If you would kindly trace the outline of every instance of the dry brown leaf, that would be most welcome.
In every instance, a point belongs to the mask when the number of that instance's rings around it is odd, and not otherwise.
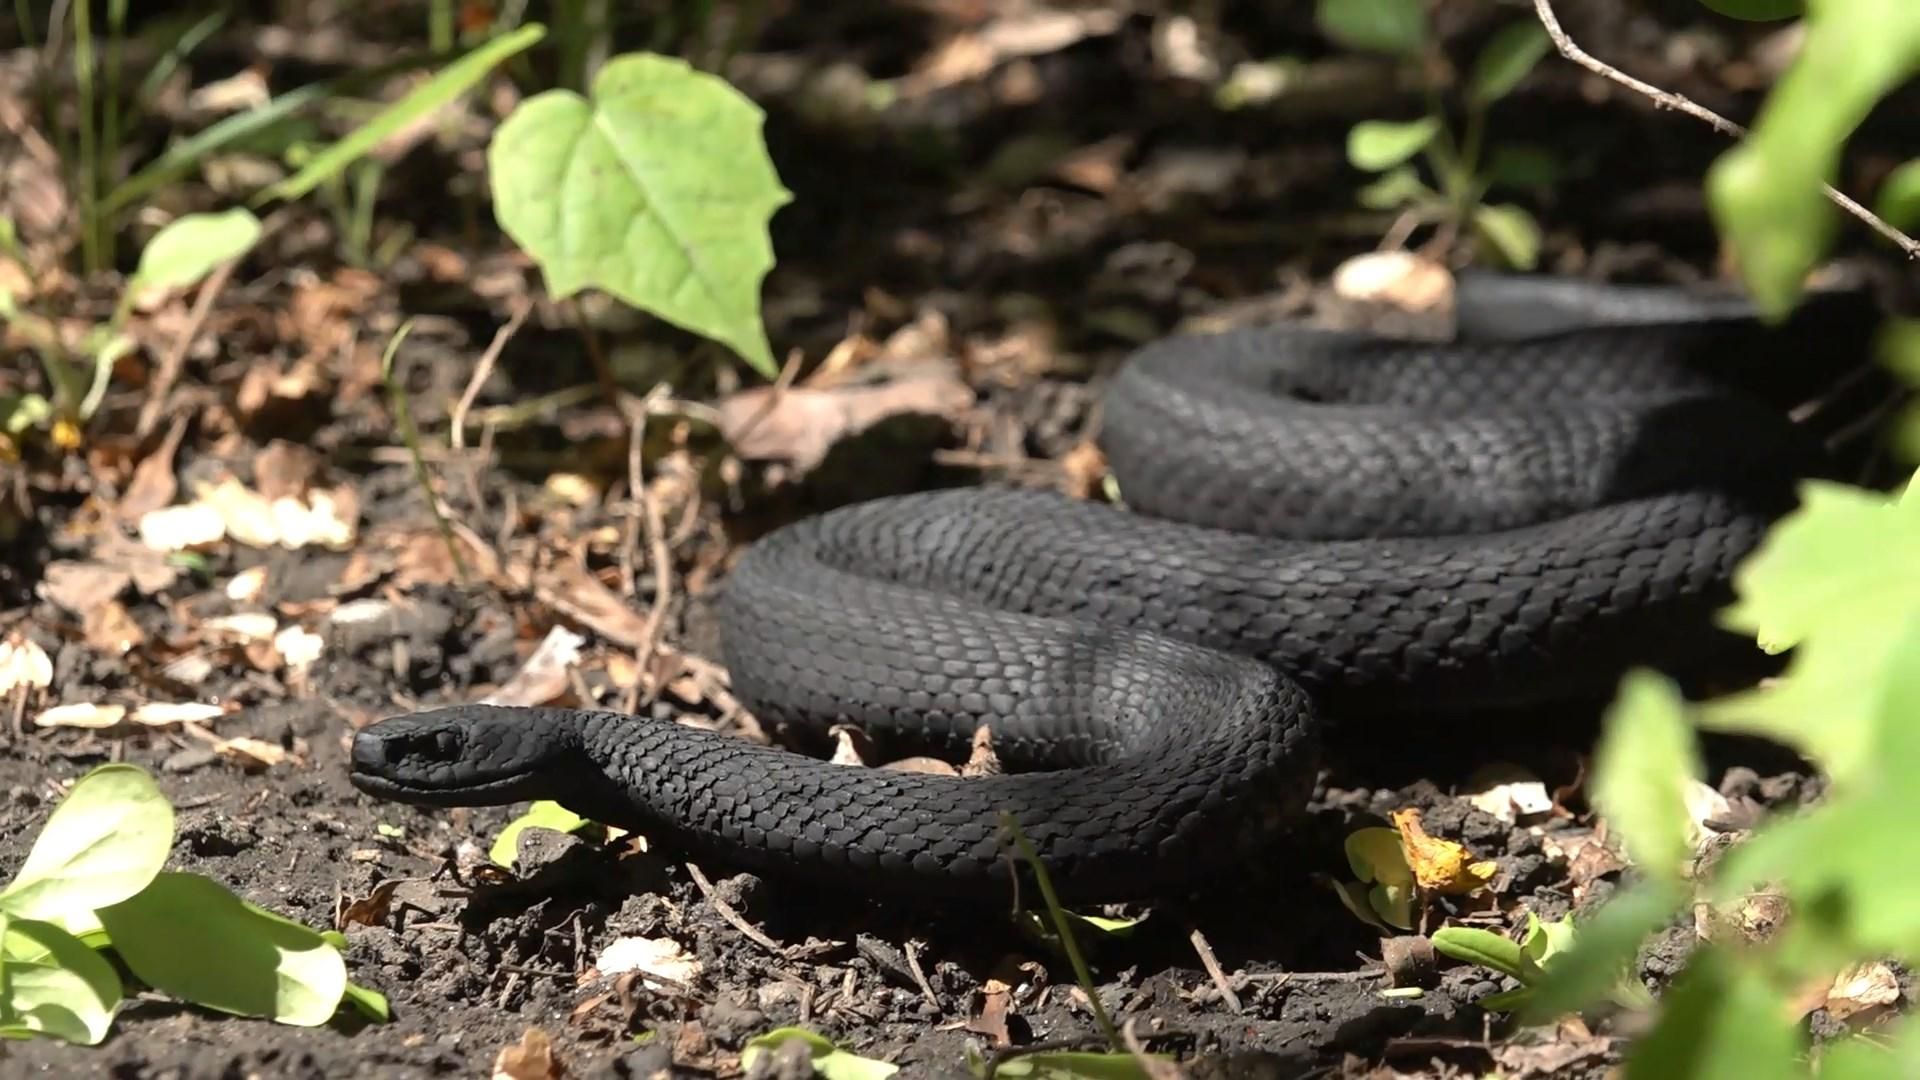
[[[981,78],[1005,60],[1056,53],[1088,38],[1112,34],[1124,23],[1124,12],[1099,6],[1066,11],[1040,9],[997,17],[979,30],[961,33],[947,40],[911,73],[898,82],[902,97],[911,97]]]
[[[128,571],[96,562],[61,561],[48,564],[38,589],[41,596],[72,614],[84,616],[110,602],[132,583],[132,575]]]
[[[109,600],[96,607],[86,610],[83,619],[83,632],[87,644],[96,651],[115,656],[123,655],[146,641],[145,634],[132,618],[125,607],[117,601]]]
[[[247,67],[228,77],[207,83],[194,89],[187,99],[188,106],[195,110],[217,113],[234,113],[246,111],[267,104],[271,96],[264,72],[259,65]]]
[[[121,521],[135,524],[146,514],[163,508],[171,504],[179,491],[174,469],[175,454],[187,425],[181,420],[176,420],[155,452],[142,459],[135,467],[130,480],[114,512]]]
[[[496,1056],[493,1066],[492,1080],[560,1080],[566,1073],[554,1056],[550,1040],[544,1031],[535,1026],[526,1030],[518,1043],[502,1048]]]
[[[483,699],[484,703],[514,706],[532,706],[548,703],[564,695],[569,688],[568,672],[578,665],[584,638],[563,626],[554,626],[518,671],[504,684]]]
[[[255,365],[248,367],[235,394],[234,403],[236,411],[242,419],[252,421],[268,408],[297,407],[303,402],[323,396],[328,386],[327,376],[316,360],[302,360],[283,372],[266,365]],[[322,351],[331,352],[345,341],[328,341]],[[339,336],[344,339],[351,331],[342,326]]]
[[[542,601],[588,626],[611,641],[632,648],[638,648],[646,638],[646,618],[623,601],[575,560],[563,558],[535,579],[535,593]]]
[[[241,571],[229,580],[223,591],[228,599],[237,603],[248,603],[257,599],[265,589],[268,571],[266,566],[260,565]]]
[[[423,241],[415,244],[408,250],[432,279],[442,282],[465,282],[470,276],[468,263],[465,257],[453,250],[442,245]]]
[[[856,767],[867,767],[871,748],[863,730],[851,724],[834,724],[829,729],[829,736],[833,740],[834,748],[829,760],[831,764]],[[887,768],[895,767],[900,763],[888,763]]]
[[[597,956],[593,965],[604,975],[616,975],[631,972],[638,972],[646,983],[659,987],[664,983],[667,988],[682,988],[693,985],[701,974],[701,965],[684,947],[671,938],[623,937],[609,943]]]
[[[1401,846],[1418,885],[1423,890],[1445,894],[1466,894],[1482,887],[1497,873],[1497,863],[1490,860],[1471,862],[1469,850],[1456,842],[1432,837],[1425,833],[1418,810],[1413,807],[1392,812],[1391,820],[1401,839]]]
[[[1335,293],[1350,300],[1388,304],[1409,312],[1426,312],[1451,304],[1454,284],[1452,276],[1444,265],[1411,252],[1401,250],[1364,253],[1348,259],[1333,272],[1331,283]]]
[[[1060,180],[1103,195],[1110,194],[1117,189],[1124,175],[1124,162],[1136,144],[1136,136],[1122,133],[1072,151],[1053,166],[1051,174]]]
[[[972,404],[973,392],[951,372],[943,370],[907,377],[879,386],[844,386],[827,389],[755,387],[732,395],[720,403],[718,420],[722,433],[740,456],[747,459],[786,462],[802,473],[818,465],[835,443],[892,416],[918,414],[954,420]]]
[[[970,778],[1000,774],[1004,772],[1004,768],[993,746],[991,729],[983,724],[976,729],[971,739],[969,760],[960,768],[960,775]]]
[[[164,591],[172,586],[182,571],[181,567],[171,561],[165,552],[155,549],[115,531],[108,531],[94,547],[94,561],[131,573],[133,586],[138,593],[150,596]]]
[[[262,613],[236,613],[229,615],[210,618],[202,623],[202,630],[211,636],[246,642],[270,640],[280,628],[273,616]]]
[[[346,926],[355,924],[369,926],[383,925],[389,917],[393,898],[401,879],[388,879],[374,886],[368,895],[344,905],[335,921],[335,929],[344,930]]]
[[[570,505],[577,507],[585,507],[594,504],[600,497],[599,484],[591,478],[580,474],[560,472],[550,475],[543,485],[544,490]]]
[[[149,727],[165,727],[188,724],[206,724],[227,716],[227,710],[217,704],[192,702],[178,703],[151,702],[135,707],[127,717],[131,722]]]
[[[219,510],[201,503],[166,507],[141,515],[138,530],[142,544],[155,551],[175,552],[209,547],[218,543],[226,537],[226,525]]]
[[[1854,965],[1842,971],[1833,981],[1825,996],[1824,1004],[1829,1014],[1836,1019],[1846,1021],[1864,1021],[1885,1013],[1900,1000],[1901,994],[1898,977],[1886,963],[1874,961]]]
[[[1009,1019],[1012,1008],[1012,992],[1009,984],[999,979],[989,977],[982,987],[982,1005],[979,1013],[967,1021],[965,1029],[989,1038],[995,1047],[1012,1046],[1012,1037],[1009,1028]]]
[[[52,675],[52,663],[47,653],[33,640],[10,635],[6,640],[0,642],[0,694],[10,693],[20,687],[43,688],[50,686]]]
[[[1494,765],[1481,770],[1468,782],[1475,789],[1465,797],[1472,805],[1510,825],[1522,818],[1550,812],[1554,804],[1542,781],[1518,766]]]
[[[324,650],[324,638],[297,625],[288,625],[272,637],[272,649],[285,667],[299,671],[304,670],[319,658]]]
[[[319,474],[323,463],[320,456],[309,448],[275,438],[255,456],[253,462],[254,484],[261,497],[270,501],[285,498],[297,498],[307,492]]]
[[[90,729],[104,729],[114,727],[124,719],[128,710],[122,705],[107,705],[92,703],[74,703],[52,707],[42,711],[35,719],[36,726]]]
[[[1095,441],[1088,439],[1077,444],[1061,457],[1060,466],[1064,476],[1064,492],[1076,498],[1090,499],[1099,494],[1109,470],[1106,457]]]
[[[229,756],[247,759],[270,768],[290,760],[292,756],[287,749],[277,744],[255,738],[243,736],[220,740],[216,747],[218,751]]]
[[[1574,1021],[1550,1033],[1540,1032],[1539,1041],[1515,1040],[1497,1043],[1492,1049],[1493,1058],[1502,1068],[1503,1074],[1518,1080],[1534,1077],[1555,1077],[1569,1074],[1579,1063],[1603,1059],[1611,1052],[1615,1040],[1611,1037],[1592,1034],[1584,1025]]]

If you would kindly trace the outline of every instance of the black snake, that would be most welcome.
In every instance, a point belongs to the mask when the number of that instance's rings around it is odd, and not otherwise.
[[[1820,468],[1817,446],[1788,420],[1783,407],[1858,359],[1867,315],[1851,302],[1815,303],[1785,327],[1762,327],[1735,296],[1535,278],[1464,278],[1455,341],[1427,343],[1282,326],[1166,339],[1138,352],[1108,387],[1101,439],[1129,509],[1032,490],[954,489],[875,500],[795,522],[754,543],[723,586],[721,631],[735,693],[765,722],[813,732],[852,722],[890,750],[962,758],[981,724],[1008,774],[963,778],[841,766],[672,723],[605,712],[464,705],[388,719],[359,732],[351,750],[354,783],[378,796],[427,805],[480,805],[549,797],[597,819],[759,869],[839,878],[855,886],[974,897],[1008,888],[999,813],[1017,819],[1064,895],[1087,900],[1173,892],[1244,856],[1311,791],[1322,722],[1379,725],[1608,692],[1633,664],[1683,670],[1752,651],[1713,625],[1734,568],[1793,500],[1792,480]]]

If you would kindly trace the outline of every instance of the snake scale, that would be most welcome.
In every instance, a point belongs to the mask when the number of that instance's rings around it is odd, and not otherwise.
[[[1783,326],[1763,326],[1736,294],[1527,276],[1465,275],[1460,284],[1455,338],[1433,343],[1283,325],[1163,339],[1138,350],[1107,386],[1100,439],[1127,507],[1039,491],[972,487],[881,498],[792,522],[752,544],[721,588],[721,638],[735,693],[767,725],[816,734],[835,722],[858,725],[888,751],[964,759],[977,728],[986,726],[1005,774],[966,778],[850,767],[665,721],[601,711],[459,705],[381,720],[353,739],[353,783],[379,797],[426,805],[489,805],[547,797],[593,818],[746,867],[955,898],[1002,895],[1010,885],[999,814],[1015,816],[1064,897],[1085,902],[1178,892],[1248,855],[1309,798],[1327,724],[1390,725],[1607,693],[1632,665],[1682,671],[1752,654],[1751,646],[1714,626],[1735,567],[1793,501],[1794,479],[1821,471],[1820,450],[1784,409],[1860,356],[1867,317],[1856,303],[1816,301]]]

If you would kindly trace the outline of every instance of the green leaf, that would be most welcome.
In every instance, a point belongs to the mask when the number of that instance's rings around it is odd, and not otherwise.
[[[1508,24],[1492,36],[1479,55],[1466,90],[1468,101],[1483,108],[1510,93],[1552,48],[1552,43],[1544,28],[1537,20],[1529,18]]]
[[[18,917],[62,922],[135,895],[155,878],[171,849],[174,811],[149,774],[130,764],[110,764],[95,769],[81,778],[52,814],[12,883],[0,894],[0,908]]]
[[[1903,500],[1840,484],[1814,481],[1801,486],[1801,506],[1775,524],[1757,550],[1735,570],[1734,583],[1740,599],[1722,617],[1728,626],[1753,634],[1773,650],[1795,649],[1784,675],[1774,683],[1707,702],[1697,711],[1703,726],[1758,734],[1792,745],[1818,763],[1840,789],[1851,785],[1876,764],[1872,748],[1880,715],[1879,691],[1897,662],[1894,652],[1911,613],[1920,610],[1920,581],[1911,569],[1920,563],[1920,496],[1910,490]]]
[[[1357,123],[1350,129],[1347,141],[1347,157],[1355,167],[1371,171],[1381,171],[1403,163],[1426,147],[1438,133],[1441,125],[1436,117],[1426,117],[1418,120],[1405,122],[1369,120]]]
[[[1600,742],[1595,752],[1591,788],[1594,804],[1621,838],[1629,854],[1644,873],[1661,878],[1676,879],[1690,855],[1686,790],[1703,772],[1698,747],[1687,718],[1685,704],[1676,686],[1666,677],[1639,669],[1625,677],[1605,718]]]
[[[53,406],[43,396],[36,394],[0,396],[0,431],[16,436],[29,429],[44,423],[54,415]]]
[[[1875,212],[1895,228],[1906,230],[1920,224],[1920,158],[1915,158],[1894,169],[1881,184],[1876,197]]]
[[[823,1036],[800,1027],[782,1027],[749,1039],[741,1054],[741,1066],[748,1070],[762,1054],[773,1052],[791,1038],[805,1043],[816,1074],[829,1080],[882,1080],[898,1071],[899,1067],[887,1062],[863,1058],[840,1049]]]
[[[166,872],[136,896],[98,911],[116,950],[139,978],[156,988],[199,1005],[239,1015],[262,1016],[297,1026],[320,1026],[335,1014],[347,987],[343,956],[317,932],[277,916],[264,917],[218,883],[198,875]]]
[[[1798,17],[1805,13],[1805,0],[1700,0],[1705,6],[1722,15],[1749,21],[1770,21]]]
[[[1522,978],[1525,973],[1522,946],[1503,935],[1472,927],[1451,926],[1435,931],[1430,937],[1435,950],[1454,959],[1476,964],[1515,978]]]
[[[1384,933],[1391,933],[1392,927],[1373,910],[1369,898],[1369,888],[1362,883],[1333,880],[1328,881],[1344,907],[1362,922]],[[1383,887],[1375,886],[1376,890]]]
[[[316,155],[294,175],[260,192],[253,201],[257,205],[276,199],[298,199],[341,172],[374,149],[381,141],[430,115],[473,87],[500,63],[534,45],[546,35],[544,26],[531,22],[511,32],[495,37],[444,68],[441,72],[376,114],[372,119]]]
[[[1380,882],[1388,884],[1413,884],[1414,875],[1406,860],[1400,834],[1394,829],[1382,827],[1369,827],[1356,830],[1346,837],[1343,847],[1351,869],[1362,882]]]
[[[1580,1010],[1610,994],[1620,1004],[1644,1005],[1651,997],[1629,970],[1643,941],[1671,920],[1684,901],[1686,893],[1673,881],[1645,880],[1603,902],[1595,912],[1579,921],[1573,946],[1557,956],[1532,985],[1535,993],[1521,1013],[1525,1023],[1545,1023],[1564,1013]]]
[[[1367,901],[1370,908],[1381,920],[1394,927],[1404,930],[1411,929],[1413,921],[1412,909],[1413,905],[1414,887],[1411,883],[1383,883],[1375,883],[1367,894]]]
[[[1806,1049],[1786,1011],[1783,999],[1759,974],[1742,967],[1727,952],[1711,949],[1698,952],[1664,997],[1660,1017],[1653,1029],[1633,1046],[1626,1065],[1625,1080],[1801,1080],[1806,1076],[1797,1061]]]
[[[223,263],[238,258],[252,248],[259,238],[262,226],[258,218],[245,208],[234,208],[224,212],[183,215],[162,228],[149,242],[143,251],[130,287],[177,288],[192,285]]]
[[[379,1023],[391,1022],[391,1010],[387,997],[378,991],[349,980],[346,985],[343,994],[345,1002],[370,1019]]]
[[[1423,0],[1317,0],[1316,23],[1329,38],[1348,48],[1399,54],[1412,54],[1422,48],[1428,39],[1429,27]]]
[[[498,835],[489,850],[489,859],[496,864],[510,869],[516,864],[518,836],[527,828],[542,828],[564,833],[571,833],[587,825],[589,820],[549,800],[541,800],[531,804],[528,810],[508,823]]]
[[[1539,226],[1525,209],[1511,204],[1482,204],[1474,208],[1472,222],[1476,232],[1487,245],[1492,248],[1507,265],[1517,270],[1532,270],[1537,263],[1542,239]]]
[[[0,965],[5,971],[4,991],[0,991],[0,1026],[17,1031],[49,1035],[69,1042],[95,1046],[105,1039],[123,992],[119,977],[106,959],[54,923],[30,919],[8,918],[0,913]]]
[[[1766,100],[1748,138],[1718,159],[1705,179],[1709,204],[1718,229],[1729,243],[1757,308],[1770,318],[1783,318],[1801,293],[1807,275],[1828,248],[1838,222],[1837,213],[1820,188],[1834,179],[1843,144],[1880,99],[1907,78],[1920,63],[1920,5],[1907,0],[1847,0],[1816,4],[1808,14],[1804,42],[1790,67]]]
[[[1359,189],[1356,200],[1364,207],[1375,210],[1393,210],[1423,199],[1437,199],[1437,194],[1420,179],[1416,170],[1411,165],[1402,165],[1385,173],[1375,180]]]
[[[1522,943],[1523,962],[1527,965],[1529,983],[1575,946],[1577,934],[1571,915],[1552,922],[1542,922],[1535,913],[1528,911],[1529,933]]]
[[[592,101],[558,89],[529,98],[498,128],[488,152],[497,218],[506,232],[542,265],[551,292],[560,298],[594,285],[683,328],[721,341],[768,378],[777,374],[760,315],[760,285],[774,259],[766,222],[793,197],[781,184],[763,143],[763,111],[723,81],[669,57],[630,53],[608,62],[595,78]]]

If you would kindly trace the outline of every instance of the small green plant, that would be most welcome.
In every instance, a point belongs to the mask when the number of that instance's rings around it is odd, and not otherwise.
[[[513,869],[517,860],[518,840],[521,833],[528,829],[537,828],[563,833],[573,833],[592,824],[588,819],[550,800],[540,800],[530,804],[527,810],[508,823],[497,835],[489,850],[489,861],[509,870]]]
[[[1552,46],[1540,23],[1527,18],[1505,26],[1488,40],[1450,108],[1437,81],[1428,82],[1426,114],[1414,120],[1365,120],[1352,127],[1347,138],[1347,158],[1355,167],[1379,176],[1357,194],[1367,209],[1398,212],[1404,229],[1429,224],[1437,227],[1433,245],[1445,249],[1463,232],[1470,231],[1484,253],[1513,268],[1533,269],[1539,256],[1540,228],[1529,212],[1516,204],[1485,201],[1492,188],[1532,189],[1551,185],[1558,173],[1556,160],[1541,149],[1519,145],[1486,146],[1487,115],[1492,105],[1511,92]],[[1424,70],[1445,70],[1422,0],[1320,0],[1316,14],[1321,31],[1347,47],[1422,59]],[[1416,158],[1426,166],[1426,175],[1413,163]]]
[[[858,1056],[842,1049],[825,1037],[807,1029],[798,1027],[782,1027],[755,1036],[748,1040],[741,1054],[741,1067],[751,1070],[760,1057],[777,1051],[790,1041],[797,1041],[807,1047],[809,1059],[815,1074],[827,1080],[884,1080],[899,1071],[899,1067],[889,1062]]]
[[[174,811],[148,773],[134,766],[114,763],[85,774],[55,809],[13,881],[0,891],[0,1036],[24,1038],[42,1035],[92,1046],[105,1038],[124,993],[119,976],[99,951],[111,949],[142,983],[203,1007],[303,1026],[326,1024],[345,1002],[382,1022],[389,1014],[384,996],[347,980],[341,934],[318,932],[243,901],[211,878],[162,870],[172,846]]]
[[[142,290],[184,288],[199,282],[221,264],[242,257],[257,241],[262,225],[249,211],[237,208],[226,212],[183,215],[159,231],[143,250],[137,271],[127,282],[111,319],[89,328],[76,350],[66,345],[52,321],[17,304],[9,293],[0,289],[0,321],[14,324],[27,338],[46,375],[50,395],[28,394],[0,397],[0,431],[17,440],[29,429],[51,424],[54,444],[69,449],[79,445],[82,427],[95,414],[109,384],[113,363],[133,348],[133,342],[124,332],[125,322]],[[20,257],[7,230],[0,230],[0,253]]]
[[[1519,981],[1520,987],[1490,995],[1476,1003],[1484,1009],[1506,1011],[1522,1008],[1530,1002],[1538,986],[1576,942],[1576,929],[1571,916],[1547,924],[1529,911],[1527,932],[1520,942],[1481,928],[1457,926],[1444,927],[1430,936],[1435,951],[1463,962],[1473,963]],[[1643,1007],[1652,1003],[1651,996],[1640,983],[1623,974],[1613,991],[1613,1000],[1626,1007]]]
[[[1878,102],[1920,72],[1920,6],[1905,0],[1815,0],[1805,5],[1804,40],[1791,65],[1767,97],[1748,137],[1720,157],[1710,169],[1706,183],[1709,206],[1747,285],[1764,311],[1781,318],[1794,306],[1809,273],[1831,247],[1841,214],[1828,196],[1846,140]],[[1920,199],[1920,179],[1911,163],[1887,179],[1880,205],[1896,217],[1909,216]],[[1791,0],[1718,0],[1709,6],[1748,19],[1773,19],[1798,15],[1803,5]]]
[[[1783,521],[1738,573],[1740,600],[1725,619],[1776,649],[1793,649],[1786,673],[1774,686],[1689,705],[1666,679],[1643,672],[1630,677],[1610,713],[1595,764],[1593,795],[1639,865],[1645,879],[1594,913],[1577,943],[1539,985],[1532,1005],[1535,1019],[1592,1001],[1599,973],[1630,961],[1644,937],[1694,903],[1725,912],[1758,890],[1785,894],[1796,913],[1772,939],[1743,949],[1715,943],[1701,947],[1665,995],[1656,1026],[1631,1054],[1628,1077],[1723,1075],[1724,1062],[1752,1061],[1755,1045],[1775,1055],[1764,1076],[1806,1075],[1793,1062],[1809,1049],[1786,1004],[1808,984],[1863,959],[1920,960],[1920,916],[1909,900],[1920,883],[1920,843],[1909,822],[1920,770],[1920,588],[1911,570],[1920,563],[1920,483],[1893,499],[1839,484],[1806,486],[1802,507]],[[1675,797],[1699,773],[1694,728],[1759,734],[1793,745],[1821,767],[1832,789],[1822,806],[1767,824],[1721,860],[1708,882],[1695,888],[1681,873],[1689,849]]]

